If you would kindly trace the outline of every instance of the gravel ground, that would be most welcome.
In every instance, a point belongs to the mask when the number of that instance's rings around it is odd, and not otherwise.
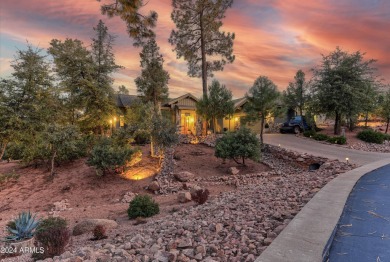
[[[223,193],[211,199],[203,205],[189,207],[157,219],[149,219],[147,224],[139,225],[129,232],[117,230],[118,234],[114,237],[70,250],[59,257],[55,257],[53,261],[194,261],[254,261],[269,245],[300,210],[324,185],[337,176],[355,167],[355,166],[344,163],[292,152],[276,147],[270,147],[264,157],[263,162],[274,170],[255,174],[218,176],[207,178],[195,179],[189,183],[205,186],[208,182],[236,186],[238,190]],[[318,163],[322,164],[318,170],[308,171],[307,166],[313,163]],[[3,261],[25,261],[20,257]]]

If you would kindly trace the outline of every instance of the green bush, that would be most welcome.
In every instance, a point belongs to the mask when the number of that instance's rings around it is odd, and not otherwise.
[[[137,130],[134,134],[134,140],[135,144],[139,145],[143,145],[149,143],[150,143],[150,133],[145,130]]]
[[[346,144],[347,141],[345,137],[341,136],[338,136],[334,137],[329,137],[327,141],[328,142],[330,143],[343,145]]]
[[[133,219],[139,217],[150,217],[159,213],[159,205],[148,195],[138,195],[130,202],[128,210],[127,210],[129,219]]]
[[[132,160],[133,154],[139,150],[134,148],[127,144],[119,145],[114,143],[113,139],[108,138],[104,138],[97,143],[92,150],[91,154],[87,162],[88,165],[95,167],[97,171],[97,175],[103,175],[108,172],[113,171],[123,171],[127,163]]]
[[[65,250],[65,248],[69,242],[71,234],[69,229],[68,229],[66,220],[62,218],[58,217],[50,217],[42,221],[38,227],[35,234],[35,238],[37,242],[38,247],[43,247],[45,252],[41,253],[34,253],[33,257],[37,260],[41,260],[43,259],[61,255]]]
[[[216,141],[215,152],[215,156],[219,158],[226,159],[232,159],[239,164],[238,159],[242,160],[241,164],[245,165],[245,159],[249,158],[256,161],[260,158],[260,143],[255,134],[254,134],[247,128],[240,128],[237,132],[233,133],[228,133],[223,136]]]
[[[21,143],[17,143],[13,142],[14,143],[9,143],[6,148],[5,152],[3,156],[3,160],[4,159],[21,160],[23,157],[23,153],[24,147]]]
[[[303,134],[305,137],[312,137],[316,135],[316,132],[313,130],[306,130],[308,131],[304,131]]]
[[[360,140],[370,143],[382,144],[387,137],[388,136],[384,134],[370,129],[366,129],[358,133],[357,136]]]
[[[324,134],[322,134],[318,133],[314,135],[313,138],[314,139],[318,141],[327,141],[330,137]]]

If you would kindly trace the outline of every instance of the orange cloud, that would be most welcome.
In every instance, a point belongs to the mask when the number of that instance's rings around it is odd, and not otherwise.
[[[224,71],[215,73],[215,77],[232,90],[235,97],[244,95],[258,76],[265,75],[275,82],[282,91],[292,79],[298,69],[302,69],[310,76],[309,70],[321,61],[321,54],[329,54],[337,45],[351,52],[359,50],[367,53],[366,57],[378,59],[378,73],[388,81],[390,80],[390,39],[387,32],[390,27],[390,2],[362,0],[358,4],[352,0],[339,1],[333,0],[303,1],[293,0],[236,0],[226,15],[223,30],[236,33],[236,39],[234,44],[235,62],[225,67]],[[136,90],[134,79],[140,74],[139,57],[140,50],[132,47],[132,40],[127,36],[125,23],[118,18],[109,19],[100,14],[100,3],[94,0],[87,1],[71,0],[56,1],[44,0],[2,0],[0,12],[0,31],[1,35],[0,58],[1,68],[0,73],[2,77],[10,74],[9,62],[15,51],[14,45],[20,48],[27,40],[42,48],[47,48],[51,39],[78,38],[88,45],[93,37],[93,28],[101,18],[108,27],[110,32],[118,37],[114,47],[117,63],[126,68],[114,74],[115,86],[126,85],[134,94]],[[157,40],[165,60],[165,68],[170,73],[171,79],[169,84],[171,97],[178,96],[188,91],[199,97],[202,91],[200,79],[187,77],[187,62],[177,58],[172,46],[167,42],[174,25],[170,17],[172,9],[171,0],[150,0],[143,11],[156,10],[159,15],[158,24],[156,28]]]

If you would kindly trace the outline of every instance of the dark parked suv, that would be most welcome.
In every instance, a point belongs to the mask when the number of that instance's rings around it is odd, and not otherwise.
[[[280,133],[283,133],[292,132],[296,134],[308,130],[312,129],[311,128],[307,123],[307,122],[304,116],[295,116],[288,121],[284,123],[280,129]]]

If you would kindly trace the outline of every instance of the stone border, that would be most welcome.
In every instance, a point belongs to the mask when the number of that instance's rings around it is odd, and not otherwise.
[[[342,213],[349,194],[359,179],[366,174],[383,166],[390,164],[390,159],[386,159],[368,164],[340,175],[331,181],[324,187],[310,200],[271,244],[254,262],[322,262],[327,255],[329,247],[332,241],[337,224]]]

